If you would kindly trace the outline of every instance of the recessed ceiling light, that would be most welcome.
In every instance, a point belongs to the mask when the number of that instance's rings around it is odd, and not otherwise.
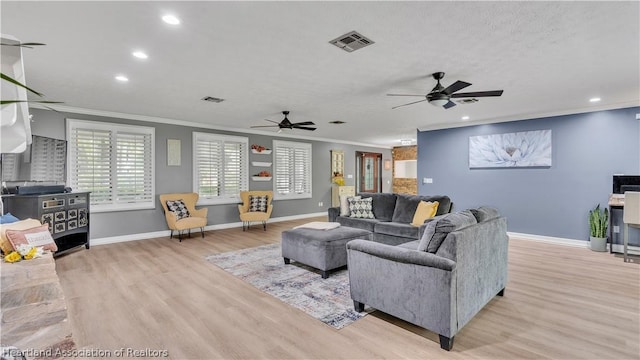
[[[464,116],[460,119],[465,120],[469,120],[469,116]]]
[[[122,75],[118,75],[114,78],[117,80],[121,82],[128,82],[129,80],[126,76]]]
[[[148,57],[149,56],[145,53],[141,51],[135,51],[131,54],[135,57],[141,59],[147,59]]]
[[[593,97],[595,98],[591,98],[589,101],[593,103],[594,102],[598,102],[602,99],[598,97]]]
[[[171,25],[176,25],[180,24],[180,20],[175,16],[173,15],[164,15],[162,18],[163,21]]]

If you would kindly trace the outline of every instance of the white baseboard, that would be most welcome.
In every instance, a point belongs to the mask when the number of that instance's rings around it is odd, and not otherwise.
[[[159,231],[116,236],[99,238],[90,240],[90,246],[96,246],[124,242],[142,240],[153,238],[164,237],[170,236],[170,230]],[[303,219],[321,216],[326,216],[328,212],[322,212],[296,215],[271,218],[268,222],[278,222]],[[218,230],[231,228],[242,227],[242,222],[233,222],[235,223],[230,223],[211,225],[205,227],[205,231],[214,230]]]
[[[537,241],[561,245],[567,246],[589,248],[589,242],[584,240],[580,240],[556,237],[545,236],[539,235],[520,233],[512,232],[508,232],[508,235],[514,237],[525,240]],[[636,255],[640,255],[640,247],[636,246],[628,245],[628,254]],[[614,252],[621,253],[623,252],[623,245],[619,244],[613,244],[613,248]],[[607,244],[607,250],[611,245],[612,244]]]

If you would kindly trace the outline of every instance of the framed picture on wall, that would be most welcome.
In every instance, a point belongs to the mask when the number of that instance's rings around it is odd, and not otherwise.
[[[178,139],[167,139],[167,166],[181,166],[181,141]]]
[[[489,135],[473,136],[469,137],[469,168],[493,168],[516,167],[548,167],[552,165],[552,145],[551,130],[539,130],[531,131]]]

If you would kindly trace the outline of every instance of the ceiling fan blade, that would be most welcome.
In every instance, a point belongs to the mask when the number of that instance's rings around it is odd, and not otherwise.
[[[266,121],[273,122],[271,123],[279,124],[279,122],[268,119],[263,119]]]
[[[302,125],[314,125],[316,124],[310,121],[305,121],[307,122],[300,122],[291,124],[295,126]]]
[[[385,94],[388,96],[404,96],[423,97],[426,95],[422,94],[420,95],[414,94]]]
[[[470,92],[464,93],[452,94],[451,97],[453,98],[474,97],[486,97],[497,96],[501,96],[503,92],[503,90],[496,90],[492,91]]]
[[[454,102],[450,101],[444,105],[443,106],[444,109],[448,109],[454,106],[456,106],[456,104]]]
[[[443,90],[440,92],[450,95],[455,92],[467,87],[471,85],[471,84],[463,81],[459,81],[459,80],[454,83]]]
[[[295,125],[291,128],[296,129],[300,129],[313,131],[317,129],[316,128],[300,126],[295,126]]]
[[[427,99],[422,99],[424,100],[421,100],[405,104],[393,107],[391,108],[394,109],[405,106],[418,103],[421,102],[427,101]]]
[[[271,127],[279,127],[279,125],[265,125],[263,126],[250,126],[250,128],[256,128]]]

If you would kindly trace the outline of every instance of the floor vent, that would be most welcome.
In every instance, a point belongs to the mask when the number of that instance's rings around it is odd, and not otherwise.
[[[202,100],[210,102],[219,103],[225,100],[221,98],[218,98],[209,96],[205,96],[207,97],[202,98]]]
[[[348,52],[352,52],[374,43],[375,42],[369,39],[355,31],[350,32],[328,42]]]

